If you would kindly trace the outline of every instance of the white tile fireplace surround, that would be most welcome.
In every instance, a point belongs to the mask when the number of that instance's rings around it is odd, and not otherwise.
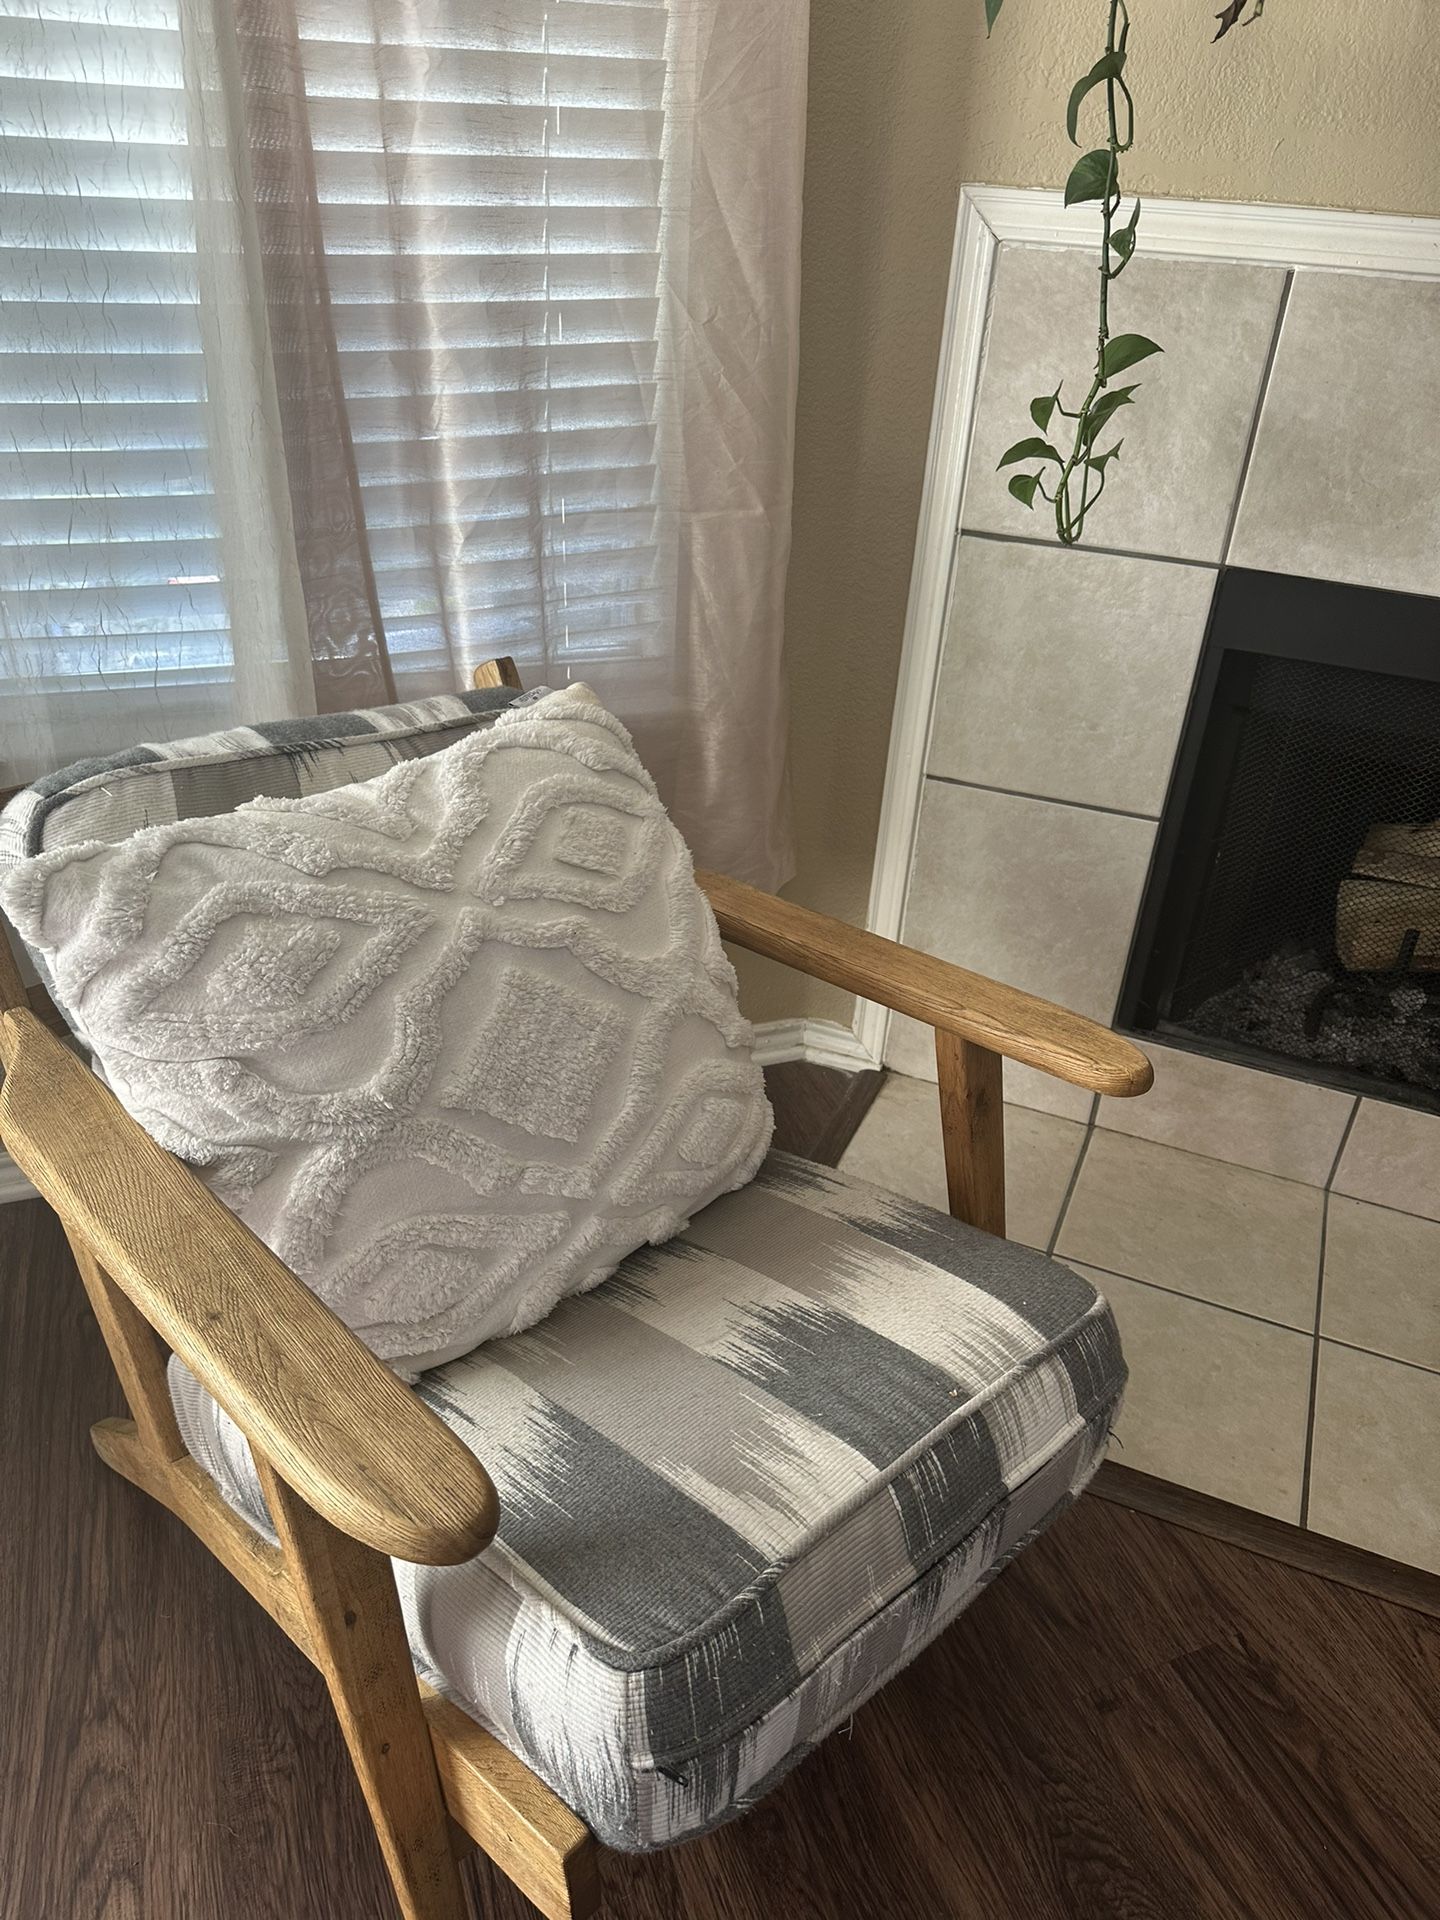
[[[963,207],[872,915],[878,930],[1111,1021],[1221,568],[1240,567],[1434,596],[1440,624],[1440,222],[1147,202],[1136,261],[1112,293],[1112,325],[1162,343],[1125,425],[1125,450],[1079,550],[1061,549],[1043,509],[1029,516],[1007,493],[996,459],[1027,432],[1028,402],[1093,359],[1094,252],[1089,219],[1057,212],[1057,196],[971,189]],[[1133,1372],[1116,1457],[1129,1465],[1440,1573],[1440,1115],[1150,1042],[1156,1067],[1156,1090],[1138,1102],[1101,1101],[1023,1070],[1007,1072],[1013,1230],[1091,1272],[1118,1309]],[[896,1019],[882,1041],[894,1078],[854,1142],[847,1164],[944,1204],[929,1033]],[[884,1029],[871,1013],[860,1030],[874,1050]]]

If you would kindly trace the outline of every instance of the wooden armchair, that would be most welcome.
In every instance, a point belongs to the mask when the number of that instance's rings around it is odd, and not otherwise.
[[[62,1220],[132,1414],[97,1424],[92,1437],[102,1460],[179,1516],[324,1674],[381,1842],[400,1911],[411,1920],[460,1920],[467,1909],[454,1851],[473,1839],[550,1920],[578,1920],[598,1907],[597,1845],[578,1818],[515,1756],[457,1707],[416,1679],[389,1558],[443,1567],[470,1559],[492,1539],[499,1516],[494,1486],[472,1454],[190,1171],[159,1148],[37,1014],[5,944],[0,943],[0,1138]],[[1005,1232],[1001,1059],[1010,1057],[1102,1094],[1132,1096],[1150,1086],[1150,1065],[1129,1042],[1056,1006],[716,875],[700,876],[725,938],[928,1023],[935,1029],[950,1211],[995,1235]],[[166,1383],[166,1347],[179,1357],[249,1439],[280,1546],[272,1548],[226,1505],[182,1444]],[[476,673],[477,685],[518,685],[512,662],[498,661]]]

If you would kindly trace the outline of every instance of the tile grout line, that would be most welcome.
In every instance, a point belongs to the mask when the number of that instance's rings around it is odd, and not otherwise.
[[[1087,811],[1108,816],[1135,820],[1154,825],[1158,823],[1158,816],[1130,810],[1108,807],[1099,804],[1035,793],[933,772],[927,770],[923,778],[930,781],[1050,805]]]
[[[1371,1096],[1357,1094],[1352,1097],[1354,1104],[1342,1130],[1340,1141],[1327,1174],[1319,1179],[1306,1179],[1294,1174],[1284,1174],[1252,1162],[1224,1158],[1219,1155],[1106,1124],[1100,1117],[1101,1097],[1093,1096],[1091,1119],[1083,1120],[1042,1107],[1034,1107],[1021,1100],[1007,1099],[1005,1105],[1106,1132],[1116,1139],[1220,1166],[1321,1194],[1329,1193],[1363,1101]],[[1362,1196],[1339,1192],[1336,1196],[1370,1208],[1427,1224],[1440,1224],[1440,1216],[1416,1212]],[[1142,1044],[1149,1036],[1142,1034],[1137,1037]],[[917,1078],[921,1076],[901,1074],[900,1078]],[[1259,1069],[1242,1069],[1246,1071],[1264,1071]],[[1311,1084],[1297,1081],[1297,1086]]]
[[[1083,550],[1085,554],[1140,560],[1162,565],[1176,565],[1214,572],[1219,565],[1218,561],[1159,553],[1092,545],[1087,542]],[[983,540],[1004,544],[1013,544],[1062,553],[1068,550],[1055,539],[962,526],[958,530],[960,538]]]
[[[1262,371],[1256,401],[1221,550],[1221,567],[1227,566],[1237,526],[1246,484],[1260,428],[1262,415],[1279,349],[1281,334],[1295,277],[1295,271],[1292,267],[1286,273],[1280,296],[1268,352]]]
[[[1092,1098],[1092,1110],[1076,1160],[1062,1198],[1054,1227],[1046,1243],[1045,1251],[1048,1257],[1055,1257],[1058,1240],[1074,1193],[1095,1132],[1095,1112],[1098,1108],[1099,1095]]]
[[[1343,1129],[1331,1166],[1321,1189],[1328,1194],[1332,1191],[1334,1181],[1337,1176],[1343,1156],[1358,1118],[1364,1096],[1357,1094],[1354,1098],[1354,1104]],[[1404,1211],[1399,1209],[1390,1209],[1394,1211]]]
[[[1170,1141],[1156,1139],[1148,1135],[1128,1132],[1120,1128],[1106,1125],[1097,1115],[1094,1124],[1117,1139],[1131,1141],[1140,1146],[1155,1148],[1161,1151],[1256,1175],[1264,1179],[1301,1187],[1312,1192],[1322,1193],[1327,1190],[1322,1181],[1304,1179],[1294,1174],[1281,1174],[1268,1167],[1257,1166],[1248,1161],[1233,1160],[1192,1147],[1180,1146]],[[1342,1150],[1351,1121],[1347,1121],[1341,1144]],[[1384,1207],[1389,1212],[1405,1212],[1402,1208]],[[1149,1036],[1140,1034],[1137,1040],[1142,1044]],[[1365,1202],[1370,1205],[1381,1206],[1380,1202]],[[1406,1216],[1425,1219],[1431,1216]],[[1356,1095],[1356,1102],[1365,1097]],[[1333,1177],[1334,1168],[1327,1178]]]
[[[1195,1294],[1189,1294],[1155,1281],[1124,1273],[1093,1260],[1081,1260],[1072,1255],[1064,1257],[1108,1279],[1120,1278],[1130,1284],[1230,1316],[1290,1334],[1303,1340],[1310,1340],[1314,1337],[1305,1329]],[[1326,1335],[1324,1343],[1383,1361],[1434,1378],[1440,1378],[1440,1366],[1434,1367],[1374,1348],[1361,1346],[1354,1342]]]
[[[1302,1341],[1311,1337],[1304,1328],[1194,1294],[1187,1293],[1163,1283],[1145,1279],[1110,1268],[1097,1261],[1080,1259],[1075,1254],[1066,1257],[1091,1270],[1112,1278],[1118,1278],[1172,1298],[1178,1299],[1294,1335]]]
[[[1440,1378],[1440,1367],[1434,1367],[1373,1348],[1362,1347],[1351,1341],[1339,1339],[1332,1335],[1324,1337],[1322,1344],[1340,1348],[1380,1360],[1389,1365],[1396,1365],[1433,1378]]]
[[[1311,1369],[1303,1456],[1299,1524],[1308,1528],[1322,1339],[1321,1334],[1331,1183],[1335,1177],[1360,1109],[1361,1099],[1357,1095],[1345,1126],[1322,1193],[1322,1202]]]
[[[1324,1278],[1330,1197],[1328,1191],[1323,1194],[1317,1279],[1315,1322],[1302,1468],[1299,1523],[1302,1528],[1308,1528],[1321,1349],[1320,1323],[1323,1306]]]

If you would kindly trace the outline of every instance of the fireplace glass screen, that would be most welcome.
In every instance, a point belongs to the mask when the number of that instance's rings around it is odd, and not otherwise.
[[[1132,1030],[1253,1065],[1277,1065],[1334,1084],[1440,1109],[1440,600],[1231,569],[1222,575],[1121,1002],[1121,1022]]]

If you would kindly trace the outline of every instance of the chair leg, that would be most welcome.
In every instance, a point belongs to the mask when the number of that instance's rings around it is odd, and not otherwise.
[[[1001,1238],[1006,1232],[1002,1056],[948,1031],[937,1029],[935,1035],[949,1211],[957,1218]]]
[[[324,1675],[367,1803],[404,1920],[467,1920],[469,1907],[451,1845],[449,1819],[407,1642],[391,1567],[383,1555],[348,1538],[309,1508],[256,1451],[256,1463],[270,1514],[286,1557],[311,1639],[312,1656]]]

